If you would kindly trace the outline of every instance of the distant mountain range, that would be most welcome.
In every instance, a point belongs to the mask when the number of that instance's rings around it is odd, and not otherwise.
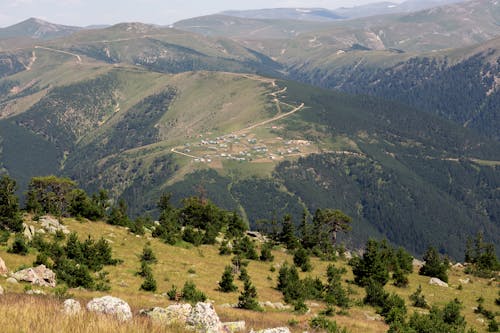
[[[363,5],[351,7],[343,7],[333,10],[321,8],[279,8],[252,10],[228,11],[224,11],[220,13],[222,15],[253,19],[291,20],[298,20],[323,22],[334,21],[342,19],[349,19],[380,15],[400,13],[406,13],[454,3],[462,2],[465,0],[409,0],[401,3],[385,2],[379,2]]]

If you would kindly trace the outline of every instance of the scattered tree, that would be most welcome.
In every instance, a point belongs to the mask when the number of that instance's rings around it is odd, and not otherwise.
[[[221,280],[219,283],[219,290],[223,292],[233,292],[237,290],[237,286],[234,283],[234,278],[232,268],[231,266],[226,266],[221,278]]]
[[[21,214],[19,206],[19,200],[15,193],[17,187],[16,182],[7,175],[3,175],[0,179],[0,230],[7,230],[11,231],[18,232],[22,231],[22,221]]]
[[[257,292],[255,286],[254,287],[249,278],[244,281],[244,288],[240,295],[238,299],[238,308],[256,311],[263,311],[259,304],[257,300]]]
[[[425,253],[423,258],[425,263],[420,269],[419,274],[421,275],[439,278],[441,280],[445,282],[449,281],[448,280],[447,271],[448,268],[444,261],[440,257],[437,251],[434,247],[429,247]]]

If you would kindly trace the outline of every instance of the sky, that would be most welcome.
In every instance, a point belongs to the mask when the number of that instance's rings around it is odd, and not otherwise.
[[[8,26],[22,21],[31,17],[39,18],[54,23],[78,26],[85,26],[99,24],[114,24],[122,22],[140,22],[167,25],[183,19],[204,15],[213,14],[225,10],[294,7],[317,7],[333,9],[345,6],[349,7],[379,1],[371,0],[247,0],[243,1],[239,0],[35,0],[34,0],[0,0],[0,27]],[[401,0],[392,0],[392,2],[401,2]]]

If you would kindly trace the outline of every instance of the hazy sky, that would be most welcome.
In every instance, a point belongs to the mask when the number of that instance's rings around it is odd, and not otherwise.
[[[379,1],[373,0],[251,0],[245,1],[235,0],[108,0],[0,0],[0,28],[17,23],[31,17],[37,17],[55,23],[70,25],[84,26],[94,24],[113,24],[121,22],[130,22],[135,21],[165,25],[170,24],[182,19],[216,13],[224,10],[287,7],[319,7],[333,9],[344,6],[352,6]],[[401,2],[401,0],[392,0],[392,2]]]

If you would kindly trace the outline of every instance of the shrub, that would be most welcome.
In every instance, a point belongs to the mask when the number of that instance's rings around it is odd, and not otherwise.
[[[319,330],[323,330],[329,333],[347,333],[347,329],[338,327],[337,323],[336,322],[322,316],[316,316],[310,320],[309,324],[311,328]]]
[[[415,292],[409,296],[409,299],[413,302],[412,305],[416,307],[423,308],[427,308],[429,307],[425,299],[424,295],[422,295],[422,288],[420,284],[419,286]]]
[[[156,281],[153,276],[152,272],[150,271],[145,277],[145,279],[143,283],[141,284],[140,289],[141,290],[155,292],[157,289],[157,285]]]
[[[182,292],[182,298],[187,301],[192,303],[203,302],[207,299],[206,295],[202,292],[196,289],[196,285],[191,281],[186,281],[183,287]]]
[[[178,291],[177,287],[174,285],[172,285],[171,289],[166,292],[168,293],[166,293],[169,300],[174,301],[178,301],[178,300],[180,293]]]
[[[152,249],[149,245],[150,244],[146,244],[143,249],[143,251],[140,258],[141,262],[144,262],[148,264],[152,264],[157,262],[157,259]]]
[[[245,236],[235,240],[233,247],[233,252],[234,254],[243,258],[254,260],[257,260],[259,257],[256,252],[254,243],[253,242],[248,236]]]
[[[260,261],[266,261],[271,262],[274,260],[274,256],[273,256],[271,251],[272,249],[272,245],[270,242],[266,242],[262,245],[261,250]]]
[[[300,267],[303,272],[307,272],[311,270],[312,268],[310,261],[309,254],[307,250],[303,248],[299,248],[299,249],[295,251],[293,258],[294,264],[298,267]]]
[[[27,244],[26,243],[24,236],[20,234],[16,234],[14,241],[10,248],[7,250],[10,254],[11,253],[22,255],[24,256],[28,254],[29,249]]]
[[[223,240],[219,248],[219,255],[230,255],[232,251],[231,250],[229,246],[229,242],[227,240]]]

